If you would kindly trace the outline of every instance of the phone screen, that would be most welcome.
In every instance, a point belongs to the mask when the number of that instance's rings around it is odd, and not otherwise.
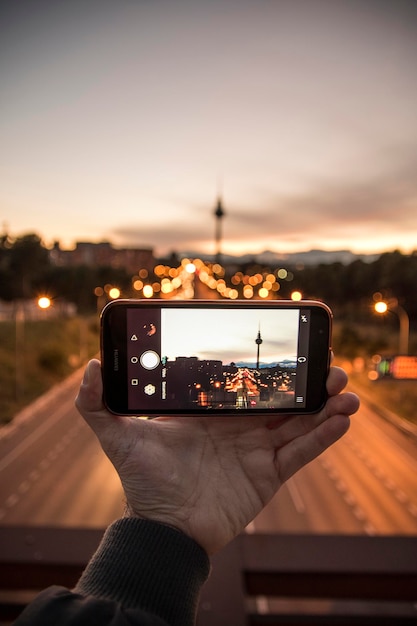
[[[325,399],[325,383],[329,361],[330,314],[326,306],[314,305],[233,303],[228,305],[208,303],[137,303],[120,301],[103,313],[102,334],[102,354],[105,395],[108,407],[116,413],[162,415],[177,413],[187,414],[286,411],[310,412],[320,409]]]

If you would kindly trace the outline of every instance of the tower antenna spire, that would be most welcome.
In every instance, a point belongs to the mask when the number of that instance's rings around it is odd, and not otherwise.
[[[260,324],[259,322],[258,333],[255,342],[257,345],[257,356],[256,369],[259,370],[260,354],[260,346],[263,342],[262,338],[261,337]]]
[[[221,252],[222,230],[222,220],[225,214],[222,201],[222,180],[219,175],[218,182],[218,188],[217,203],[215,208],[214,213],[216,220],[215,236],[216,256],[216,262],[220,264],[221,260]]]

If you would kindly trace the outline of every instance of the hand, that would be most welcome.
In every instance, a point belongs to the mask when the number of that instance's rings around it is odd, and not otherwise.
[[[78,410],[96,434],[103,448],[119,474],[126,496],[130,514],[170,525],[187,534],[203,547],[209,555],[220,549],[243,530],[271,499],[282,484],[299,469],[317,456],[342,436],[349,428],[349,415],[357,411],[359,404],[357,396],[351,393],[340,394],[348,381],[343,369],[331,367],[327,383],[329,398],[323,410],[314,415],[251,417],[169,417],[144,420],[111,414],[104,407],[102,401],[102,380],[99,360],[92,360],[88,365],[76,401]]]

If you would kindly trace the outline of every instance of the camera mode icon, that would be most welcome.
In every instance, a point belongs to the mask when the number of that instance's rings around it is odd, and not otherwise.
[[[144,387],[144,391],[146,395],[150,396],[155,394],[156,390],[155,386],[152,384],[148,384]]]

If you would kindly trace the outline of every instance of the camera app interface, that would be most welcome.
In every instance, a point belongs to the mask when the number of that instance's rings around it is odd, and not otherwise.
[[[183,308],[150,308],[128,308],[127,313],[127,339],[128,407],[132,410],[139,406],[144,411],[160,412],[178,410],[186,412],[210,410],[266,409],[304,407],[307,376],[310,311],[297,309]]]

